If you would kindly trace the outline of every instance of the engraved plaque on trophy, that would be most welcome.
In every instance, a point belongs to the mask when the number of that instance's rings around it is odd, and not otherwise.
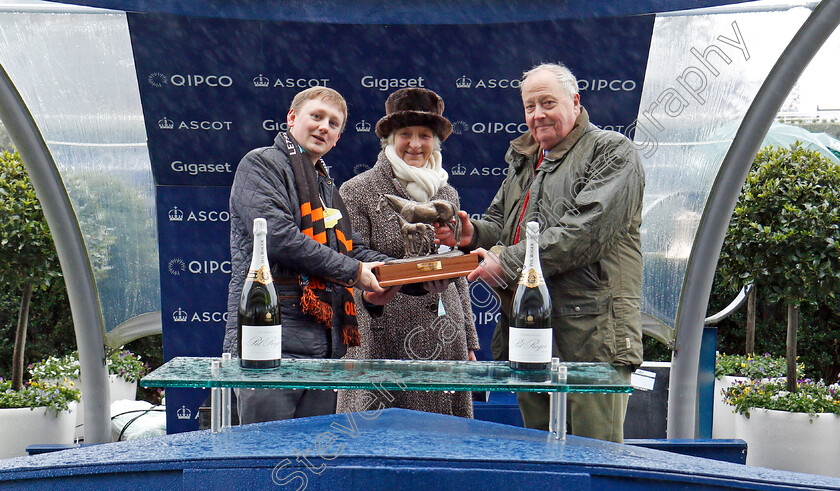
[[[385,203],[395,210],[395,218],[399,223],[407,257],[390,262],[372,269],[382,287],[453,278],[467,275],[479,265],[479,257],[474,254],[465,254],[457,249],[443,253],[438,253],[438,247],[429,237],[429,232],[433,229],[432,224],[437,223],[450,227],[454,234],[456,243],[460,240],[461,230],[457,207],[451,202],[444,200],[437,200],[426,202],[415,202],[390,194],[383,194],[377,209]]]

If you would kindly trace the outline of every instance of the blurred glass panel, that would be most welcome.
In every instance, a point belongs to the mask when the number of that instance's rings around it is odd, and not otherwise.
[[[811,11],[803,8],[781,11],[658,16],[654,27],[651,49],[635,136],[644,164],[646,183],[642,230],[642,245],[645,265],[641,309],[671,329],[648,333],[666,342],[673,338],[684,277],[699,223],[722,161],[749,106],[773,65]],[[728,220],[730,217],[705,217],[711,220]],[[715,268],[716,262],[709,261],[706,267]]]
[[[124,14],[75,7],[33,3],[31,7],[0,4],[0,59],[33,116],[57,165],[79,223],[96,281],[106,332],[135,316],[160,309],[160,294],[154,189],[127,22]]]

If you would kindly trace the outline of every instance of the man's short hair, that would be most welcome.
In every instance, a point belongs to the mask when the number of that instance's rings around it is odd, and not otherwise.
[[[533,74],[544,70],[552,73],[560,84],[562,89],[571,97],[579,93],[577,79],[567,67],[563,64],[558,62],[559,63],[545,63],[535,66],[523,73],[522,79],[523,81]]]
[[[343,120],[340,132],[343,132],[346,126],[348,113],[347,104],[343,96],[335,90],[327,87],[319,86],[315,86],[304,90],[296,94],[291,103],[290,108],[296,112],[307,102],[314,99],[320,99],[333,104],[339,108],[343,116]]]

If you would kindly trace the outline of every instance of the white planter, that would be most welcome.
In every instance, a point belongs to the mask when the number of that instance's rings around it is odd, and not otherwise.
[[[137,382],[129,382],[124,379],[113,374],[109,374],[109,382],[110,398],[109,405],[118,400],[136,400]],[[53,379],[49,379],[44,382],[56,384],[61,383],[68,385],[71,381],[77,389],[81,389],[81,401],[76,412],[76,427],[74,435],[77,440],[84,437],[84,404],[85,400],[83,384],[77,379],[68,379],[68,382],[60,381]]]
[[[840,477],[840,415],[829,413],[820,413],[815,415],[751,408],[749,418],[738,414],[735,420],[735,433],[747,443],[747,465],[830,476]]]
[[[726,404],[723,401],[722,391],[727,388],[740,382],[749,381],[749,377],[724,376],[720,379],[715,379],[714,390],[713,422],[712,433],[712,438],[719,439],[731,439],[738,438],[735,433],[735,420],[738,415],[734,411],[734,407]]]
[[[34,444],[70,444],[74,442],[74,429],[76,418],[76,409],[77,403],[72,402],[67,411],[58,412],[44,407],[32,409],[26,408],[0,409],[0,459],[27,455],[26,448]]]

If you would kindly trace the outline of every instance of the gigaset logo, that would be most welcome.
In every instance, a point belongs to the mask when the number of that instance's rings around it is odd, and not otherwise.
[[[233,81],[232,77],[226,75],[188,74],[175,74],[168,76],[159,72],[153,72],[148,77],[149,84],[155,87],[162,87],[166,85],[171,85],[181,87],[198,87],[202,86],[213,87],[229,87],[233,85]]]
[[[424,87],[424,77],[408,78],[376,78],[373,76],[368,75],[361,78],[361,86],[368,88],[376,88],[381,91],[385,91],[392,89],[411,87]]]
[[[204,173],[232,173],[231,165],[228,163],[187,163],[179,160],[175,160],[170,165],[172,171],[180,173],[186,173],[193,176]]]
[[[263,120],[262,126],[264,130],[273,132],[284,131],[288,131],[288,123],[285,121],[276,121],[271,119]]]

